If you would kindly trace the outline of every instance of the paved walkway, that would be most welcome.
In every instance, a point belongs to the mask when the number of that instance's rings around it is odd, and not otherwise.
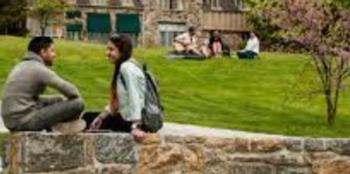
[[[274,135],[259,133],[253,133],[235,130],[224,129],[212,128],[196,126],[192,125],[188,125],[172,123],[165,123],[165,124],[163,128],[160,132],[162,134],[172,135],[185,136],[199,136],[220,137],[224,138],[237,137],[242,137],[240,136],[249,137],[257,137],[255,136],[264,137],[284,137],[280,135]]]

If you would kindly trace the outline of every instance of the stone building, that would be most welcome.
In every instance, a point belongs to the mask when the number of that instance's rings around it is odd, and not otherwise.
[[[202,39],[207,38],[210,30],[216,30],[220,31],[225,42],[232,47],[236,47],[240,41],[243,33],[248,32],[245,16],[245,8],[243,0],[66,0],[74,7],[64,15],[65,21],[65,26],[52,26],[47,29],[46,34],[55,37],[63,37],[67,39],[90,41],[105,41],[111,33],[126,33],[130,35],[135,43],[145,46],[170,46],[175,36],[187,30],[189,26],[197,27]],[[31,35],[38,35],[39,31],[37,21],[33,18],[27,19],[27,28],[31,31]]]

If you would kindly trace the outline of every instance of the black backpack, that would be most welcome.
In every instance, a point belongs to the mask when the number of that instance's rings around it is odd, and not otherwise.
[[[142,130],[146,131],[147,132],[156,132],[162,128],[163,126],[163,107],[161,103],[159,92],[159,86],[155,78],[152,73],[148,70],[146,65],[144,63],[141,69],[140,65],[136,61],[132,60],[131,62],[132,62],[143,71],[145,78],[146,85],[145,92],[145,105],[141,112],[142,116]],[[121,74],[121,79],[124,86],[126,86],[125,80],[124,79],[122,75]]]

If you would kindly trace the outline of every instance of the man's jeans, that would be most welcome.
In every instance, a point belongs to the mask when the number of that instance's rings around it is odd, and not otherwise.
[[[31,119],[27,122],[10,129],[12,131],[40,131],[45,129],[49,129],[54,125],[58,123],[64,122],[76,119],[78,119],[80,115],[83,111],[84,110],[84,106],[83,102],[81,98],[75,98],[77,99],[72,99],[64,101],[59,102],[43,103],[43,107],[34,112]]]
[[[252,59],[256,57],[258,55],[254,52],[252,51],[239,51],[241,52],[237,52],[237,56],[241,59]]]

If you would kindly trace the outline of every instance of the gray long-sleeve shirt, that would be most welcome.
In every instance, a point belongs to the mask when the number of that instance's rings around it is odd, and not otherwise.
[[[2,112],[1,114],[7,127],[12,127],[16,124],[24,123],[31,119],[33,114],[36,110],[40,108],[39,102],[42,98],[41,94],[44,92],[46,87],[51,87],[57,90],[61,93],[68,98],[74,98],[79,97],[79,93],[77,88],[72,84],[66,81],[61,78],[53,71],[46,66],[40,56],[32,52],[28,52],[24,57],[23,61],[16,65],[12,71],[9,75],[4,87],[2,98]]]

